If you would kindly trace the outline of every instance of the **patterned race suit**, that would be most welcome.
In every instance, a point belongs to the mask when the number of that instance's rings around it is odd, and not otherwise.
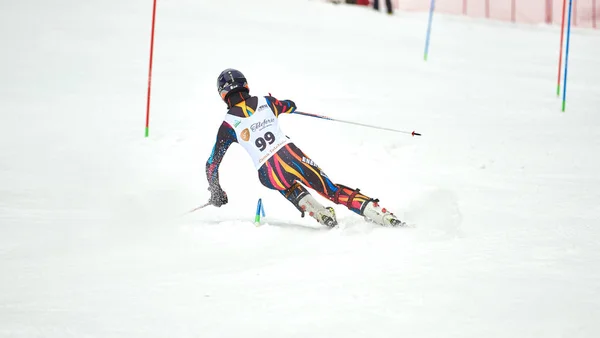
[[[261,97],[251,96],[243,91],[230,95],[227,102],[229,110],[219,129],[216,141],[211,154],[206,164],[206,173],[210,188],[216,187],[220,188],[218,169],[223,158],[230,145],[235,142],[239,143],[245,148],[252,158],[258,171],[259,180],[264,186],[278,191],[303,212],[297,202],[308,193],[306,187],[314,190],[324,197],[337,204],[342,204],[355,213],[362,215],[365,205],[372,199],[360,193],[358,189],[352,189],[344,185],[333,183],[323,171],[286,136],[279,129],[277,118],[282,114],[290,114],[296,110],[296,105],[290,100],[280,101],[271,96]]]

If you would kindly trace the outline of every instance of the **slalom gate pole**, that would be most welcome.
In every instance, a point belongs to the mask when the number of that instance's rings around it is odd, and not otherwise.
[[[156,6],[157,0],[153,0],[153,9],[152,16],[151,33],[150,52],[149,61],[148,84],[147,93],[146,114],[145,137],[147,138],[149,135],[149,123],[150,113],[151,91],[152,72],[153,62],[154,38],[155,26],[156,10]]]
[[[427,61],[428,59],[429,47],[431,31],[432,27],[433,15],[435,8],[435,0],[431,0],[430,7],[428,26],[426,35],[426,39],[424,55],[424,60]]]
[[[567,85],[568,65],[569,58],[570,42],[571,25],[572,9],[572,4],[573,0],[569,0],[569,9],[568,20],[567,37],[566,46],[565,63],[564,82],[563,89],[563,93],[562,112],[565,112],[566,106]]]
[[[564,39],[564,29],[566,8],[566,4],[567,0],[563,0],[562,16],[561,25],[561,35],[560,40],[559,59],[558,72],[557,89],[557,97],[560,97],[560,84],[561,80],[562,64],[563,51]]]
[[[261,198],[259,198],[257,203],[257,207],[255,215],[254,223],[256,227],[260,226],[261,216],[262,213],[262,217],[265,217],[264,209]]]
[[[312,114],[298,111],[295,111],[294,114],[296,114],[317,118],[332,121],[355,125],[372,128],[376,129],[389,131],[407,134],[409,134],[413,136],[421,136],[421,134],[414,131],[411,132],[389,128],[374,126],[366,124],[336,119],[321,115]]]

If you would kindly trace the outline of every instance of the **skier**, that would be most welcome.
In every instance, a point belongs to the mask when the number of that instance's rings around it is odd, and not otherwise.
[[[311,188],[324,197],[337,204],[343,204],[350,210],[364,217],[368,220],[383,226],[401,226],[406,225],[394,215],[379,205],[377,199],[373,199],[363,194],[357,189],[352,189],[344,185],[333,183],[324,172],[283,133],[278,124],[278,117],[282,114],[291,114],[297,109],[295,103],[289,100],[280,101],[271,96],[250,96],[246,78],[240,71],[233,69],[225,69],[219,76],[217,82],[218,92],[229,109],[218,131],[216,142],[206,165],[206,173],[211,194],[209,203],[219,208],[228,202],[227,195],[220,186],[218,168],[229,146],[235,142],[241,144],[251,157],[258,172],[259,180],[265,187],[277,190],[300,211],[303,218],[306,212],[320,223],[329,227],[337,226],[337,222],[334,209],[320,204],[305,187]]]
[[[391,15],[393,14],[393,7],[391,1],[392,0],[385,0],[387,11],[388,14]],[[375,11],[379,11],[379,0],[374,0],[374,3],[373,3]]]

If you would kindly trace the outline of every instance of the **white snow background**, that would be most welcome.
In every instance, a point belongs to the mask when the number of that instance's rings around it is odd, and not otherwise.
[[[159,1],[156,26],[150,138],[143,138],[152,1],[21,0],[0,2],[0,323],[0,337],[598,337],[600,331],[600,31],[576,29],[572,31],[567,112],[560,112],[561,100],[555,95],[560,27],[522,25],[435,15],[429,62],[422,61],[427,13],[398,13],[392,17],[359,6],[339,6],[304,0],[229,0]],[[221,166],[221,181],[231,203],[185,214],[209,198],[204,168],[226,108],[216,92],[216,75],[231,66],[246,74],[253,94],[294,100],[301,111],[422,133],[417,137],[293,115],[280,117],[283,130],[336,182],[360,188],[415,227],[399,229],[379,228],[337,205],[340,227],[329,231],[305,217],[276,192],[261,187],[251,161],[239,145],[232,145]],[[263,197],[267,216],[259,228],[252,223],[258,197]]]

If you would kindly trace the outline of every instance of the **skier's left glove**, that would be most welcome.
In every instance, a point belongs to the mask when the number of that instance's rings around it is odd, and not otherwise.
[[[209,187],[209,191],[211,192],[211,196],[209,202],[210,204],[214,206],[219,207],[228,203],[228,198],[226,193],[218,186],[212,186],[214,187]]]

